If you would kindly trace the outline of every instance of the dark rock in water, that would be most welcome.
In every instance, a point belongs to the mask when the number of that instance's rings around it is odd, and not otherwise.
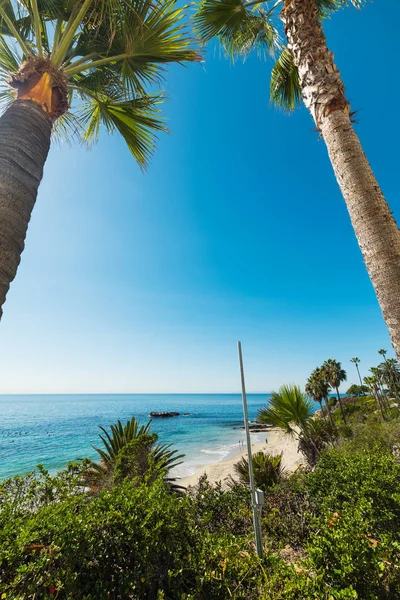
[[[178,412],[151,412],[150,415],[150,417],[157,418],[166,418],[180,416],[180,413]]]

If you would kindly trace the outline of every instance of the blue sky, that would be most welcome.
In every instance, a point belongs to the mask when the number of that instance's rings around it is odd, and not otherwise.
[[[289,116],[270,108],[268,97],[269,65],[252,55],[245,63],[229,64],[214,47],[207,49],[205,65],[171,68],[165,86],[169,99],[165,109],[172,135],[162,137],[148,173],[143,176],[120,138],[104,136],[90,152],[79,146],[54,146],[50,152],[19,271],[9,293],[0,327],[0,393],[113,392],[230,392],[239,390],[236,342],[242,340],[249,391],[268,391],[286,382],[304,383],[311,370],[330,356],[341,361],[353,383],[357,377],[349,358],[359,356],[363,370],[378,362],[377,348],[391,348],[388,335],[322,141],[318,141],[311,118],[303,108]],[[399,124],[394,104],[399,92],[397,34],[400,6],[392,0],[384,5],[376,0],[361,11],[344,10],[325,25],[330,47],[335,53],[353,108],[358,110],[358,133],[395,216],[399,222],[398,159]]]

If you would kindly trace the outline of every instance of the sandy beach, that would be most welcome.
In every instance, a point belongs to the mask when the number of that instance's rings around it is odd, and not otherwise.
[[[277,429],[270,429],[266,435],[268,440],[252,444],[252,452],[264,451],[274,455],[283,453],[283,465],[289,471],[295,471],[298,466],[303,463],[302,455],[297,451],[297,442],[292,438]],[[192,475],[181,479],[179,483],[186,487],[195,486],[202,475],[206,474],[211,483],[216,483],[220,480],[223,484],[228,476],[236,477],[233,466],[243,456],[247,457],[247,452],[245,449],[240,452],[238,448],[237,453],[227,460],[218,462],[202,467]]]

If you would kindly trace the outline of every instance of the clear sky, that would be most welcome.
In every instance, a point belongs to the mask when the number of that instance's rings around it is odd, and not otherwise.
[[[170,99],[165,108],[172,135],[162,137],[148,173],[143,176],[120,138],[104,136],[90,152],[79,146],[54,146],[50,152],[19,271],[8,296],[0,326],[0,393],[113,392],[227,392],[239,390],[236,342],[242,340],[249,391],[268,391],[286,382],[304,383],[311,370],[329,357],[342,361],[352,383],[357,379],[350,357],[360,356],[363,371],[379,361],[378,348],[391,349],[389,338],[322,141],[318,141],[312,120],[304,108],[289,116],[268,106],[269,65],[254,56],[233,66],[210,47],[204,65],[171,68],[165,87]],[[357,132],[398,222],[400,218],[397,98],[399,94],[397,37],[400,7],[396,0],[374,1],[361,11],[344,10],[326,24],[329,45],[335,53],[353,108],[359,110]]]

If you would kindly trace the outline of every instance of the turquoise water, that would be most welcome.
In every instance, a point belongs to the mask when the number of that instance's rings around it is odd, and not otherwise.
[[[183,476],[193,474],[198,467],[227,458],[238,446],[239,440],[244,440],[244,430],[234,428],[243,425],[242,403],[240,394],[183,394],[147,395],[143,394],[121,395],[20,395],[0,396],[0,480],[15,474],[22,474],[31,470],[40,463],[53,472],[63,468],[69,460],[83,457],[98,458],[91,445],[98,442],[99,425],[107,427],[119,419],[123,422],[135,415],[143,424],[148,421],[150,411],[176,411],[190,415],[167,419],[153,419],[152,429],[157,432],[161,443],[173,443],[177,450],[185,454],[185,463],[178,468],[177,475]],[[249,419],[254,418],[258,409],[268,401],[268,394],[248,394]]]

